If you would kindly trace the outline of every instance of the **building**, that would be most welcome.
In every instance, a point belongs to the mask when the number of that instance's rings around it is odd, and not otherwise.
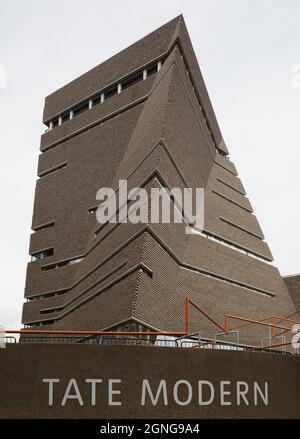
[[[285,282],[291,297],[295,305],[295,307],[298,312],[298,316],[300,316],[300,274],[294,274],[296,275],[292,275],[284,276],[283,278]]]
[[[47,97],[45,101],[43,122],[48,128],[41,138],[40,151],[30,243],[32,261],[28,264],[23,313],[24,328],[51,330],[142,330],[176,332],[185,331],[185,297],[190,297],[210,318],[192,307],[189,330],[211,339],[223,328],[214,322],[223,322],[225,313],[258,321],[273,316],[295,316],[296,309],[285,282],[274,265],[272,255],[221,133],[183,18],[180,16]],[[100,187],[118,188],[118,181],[127,179],[129,188],[140,186],[149,190],[153,187],[205,188],[205,223],[203,233],[186,234],[184,224],[98,224],[95,213],[97,208],[96,193]],[[231,328],[239,326],[239,335],[244,343],[255,343],[270,336],[269,327],[234,321]],[[230,337],[235,341],[236,333],[230,333]]]

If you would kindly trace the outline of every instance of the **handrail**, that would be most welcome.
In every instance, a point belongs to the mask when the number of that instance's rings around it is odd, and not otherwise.
[[[15,334],[33,334],[56,335],[113,335],[162,335],[177,336],[186,335],[186,332],[176,332],[142,331],[77,331],[65,330],[67,331],[59,330],[0,330],[0,333]]]
[[[294,343],[291,341],[287,342],[280,343],[274,344],[272,344],[261,347],[260,345],[260,347],[258,346],[254,348],[258,349],[269,349],[277,347],[285,346],[290,345],[291,345]]]
[[[298,321],[292,320],[287,317],[288,318],[277,317],[279,316],[273,316],[272,318],[272,322],[275,321],[276,323],[276,319],[280,321],[280,322],[285,321],[300,325],[300,322]],[[277,335],[281,335],[285,333],[286,332],[291,330],[291,328],[287,329],[286,329],[277,334]],[[272,335],[274,336],[276,335],[275,330],[275,328],[272,328]]]
[[[230,329],[233,330],[239,329],[244,327],[252,325],[253,323],[250,322],[249,324],[249,322],[238,326],[231,327]],[[268,317],[267,317],[263,319],[259,320],[259,322],[266,322],[264,321],[272,319],[272,316]]]
[[[77,335],[84,336],[121,335],[128,335],[132,336],[139,335],[151,335],[155,336],[159,335],[179,337],[186,336],[190,336],[190,305],[202,314],[219,329],[226,334],[235,329],[253,324],[256,324],[268,327],[272,329],[272,336],[275,336],[275,329],[284,330],[279,335],[285,332],[290,332],[292,328],[276,324],[276,320],[290,322],[288,323],[300,324],[300,322],[289,318],[299,312],[298,311],[285,318],[274,315],[260,320],[251,319],[245,317],[228,314],[224,314],[224,326],[216,321],[209,313],[187,296],[185,298],[185,331],[138,331],[97,331],[75,330],[33,330],[29,329],[11,330],[1,329],[0,333],[8,334],[33,335],[37,334],[46,335]],[[290,340],[289,342],[272,344],[262,347],[253,346],[254,349],[268,349],[293,344]],[[247,322],[246,324],[230,328],[229,323],[230,318],[231,319]],[[271,324],[265,321],[271,319]]]
[[[228,327],[228,319],[232,319],[244,321],[254,324],[258,324],[269,327],[274,328],[276,327],[280,329],[285,329],[290,330],[290,328],[288,328],[273,324],[274,323],[268,323],[261,321],[256,320],[242,317],[241,316],[237,316],[226,314],[225,315],[225,332],[227,332],[229,328]]]
[[[189,305],[191,305],[197,309],[199,311],[210,321],[214,324],[220,329],[225,332],[227,332],[224,327],[211,317],[206,311],[199,307],[199,305],[198,305],[188,297],[186,298],[187,316],[188,316],[186,330],[187,334],[189,334]]]

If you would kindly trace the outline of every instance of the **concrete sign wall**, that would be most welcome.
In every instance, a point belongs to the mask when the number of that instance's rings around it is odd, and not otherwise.
[[[300,376],[299,372],[300,358],[287,355],[226,351],[201,350],[190,348],[173,348],[130,346],[72,345],[39,345],[11,344],[0,351],[0,418],[176,418],[300,418]]]

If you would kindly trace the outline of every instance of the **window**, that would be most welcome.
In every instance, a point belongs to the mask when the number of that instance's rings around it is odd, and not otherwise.
[[[164,61],[160,60],[150,65],[148,68],[132,74],[132,75],[117,84],[113,85],[106,90],[103,91],[87,101],[83,102],[79,104],[68,112],[63,113],[61,116],[57,117],[49,122],[48,128],[50,130],[68,121],[74,117],[94,106],[115,95],[135,84],[158,72],[163,62]]]
[[[51,297],[60,296],[64,295],[68,293],[68,290],[58,290],[60,291],[56,291],[43,294],[36,296],[32,296],[27,298],[27,301],[35,301],[43,299],[46,299]]]
[[[112,87],[111,88],[106,91],[105,90],[104,96],[105,94],[105,99],[109,98],[113,96],[118,93],[118,89],[117,85]]]
[[[148,66],[147,73],[147,77],[155,73],[157,73],[157,63],[154,64],[149,67]]]
[[[86,102],[80,105],[75,108],[74,107],[73,114],[75,116],[76,116],[81,113],[89,109],[89,102]]]
[[[79,257],[81,258],[75,258],[67,260],[44,266],[41,267],[41,271],[46,271],[58,268],[60,267],[73,265],[78,263],[82,261],[83,259],[83,257]]]
[[[84,259],[82,258],[76,258],[78,259],[74,259],[69,261],[69,265],[71,265],[79,263]]]
[[[61,116],[61,122],[63,123],[69,120],[70,118],[70,113],[67,113]]]
[[[52,256],[54,254],[54,250],[53,248],[49,248],[51,249],[44,250],[40,252],[37,252],[31,255],[31,260],[34,261],[46,258],[47,257]]]
[[[101,95],[99,95],[95,97],[92,99],[93,106],[98,104],[101,103]]]
[[[61,311],[62,307],[57,307],[59,308],[52,308],[40,310],[40,313],[43,314],[57,313],[57,312]]]
[[[122,90],[124,90],[129,87],[143,80],[143,72],[140,72],[136,74],[131,76],[122,82]]]

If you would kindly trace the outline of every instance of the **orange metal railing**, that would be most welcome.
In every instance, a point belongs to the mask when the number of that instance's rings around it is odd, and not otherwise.
[[[190,335],[190,307],[193,307],[203,315],[220,330],[225,333],[229,333],[231,331],[245,326],[254,325],[259,325],[271,328],[272,333],[272,337],[276,337],[276,329],[283,331],[277,335],[277,336],[287,332],[291,332],[292,328],[280,324],[282,322],[286,322],[300,325],[300,322],[289,318],[294,316],[298,311],[286,317],[272,316],[259,320],[228,314],[224,314],[224,324],[220,323],[205,310],[187,296],[185,299],[185,332],[159,331],[87,331],[81,330],[77,331],[67,330],[32,330],[28,329],[16,330],[0,330],[0,334],[3,333],[8,334],[33,335],[37,334],[44,335],[68,335],[91,336],[114,335],[160,335],[177,337],[188,336]],[[264,349],[273,348],[292,344],[291,340],[290,342],[271,344],[262,348]],[[236,320],[245,322],[243,325],[232,327],[228,324],[232,320]],[[261,349],[261,345],[260,347],[253,346],[254,349]],[[271,323],[265,322],[271,319]],[[279,320],[279,324],[275,323]]]
[[[219,323],[206,311],[198,305],[188,297],[186,297],[186,333],[189,334],[189,305],[191,305],[205,316],[211,322],[225,333],[241,327],[252,325],[260,325],[271,328],[272,332],[272,337],[275,337],[275,330],[279,329],[284,331],[276,335],[278,336],[283,333],[292,331],[292,328],[276,324],[276,320],[282,322],[286,321],[295,324],[300,324],[300,322],[289,318],[298,313],[298,311],[287,317],[272,316],[259,320],[252,319],[240,316],[237,316],[229,314],[224,314],[224,325]],[[289,342],[277,343],[262,347],[265,349],[278,348],[276,347],[291,345],[293,341],[287,341]],[[231,327],[229,325],[229,320],[234,320],[232,319],[242,321],[247,323],[239,326]],[[253,346],[254,349],[261,349],[261,346]],[[271,320],[271,323],[267,323],[266,320]]]

